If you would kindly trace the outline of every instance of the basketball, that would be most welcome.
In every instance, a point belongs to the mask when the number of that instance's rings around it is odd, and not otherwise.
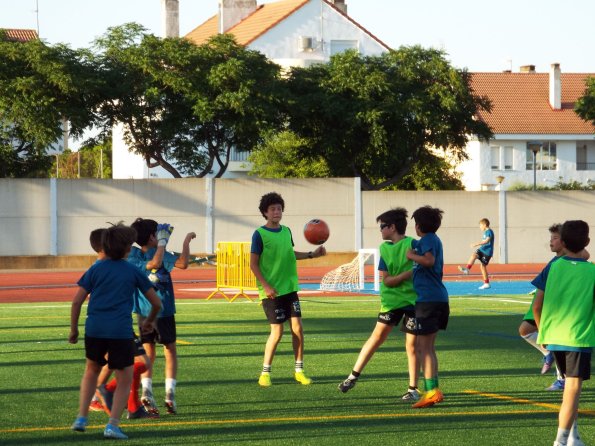
[[[327,241],[329,237],[330,233],[328,225],[322,220],[318,219],[312,219],[305,224],[304,229],[304,236],[309,243],[316,245],[321,245]]]

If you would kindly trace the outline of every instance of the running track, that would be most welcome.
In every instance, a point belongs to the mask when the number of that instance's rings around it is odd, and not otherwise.
[[[75,292],[76,283],[82,274],[82,270],[71,271],[61,270],[1,270],[0,275],[0,303],[47,302],[66,302],[71,300]],[[189,299],[206,298],[216,286],[216,269],[212,267],[192,267],[186,270],[174,270],[172,276],[177,299]],[[514,264],[510,265],[489,265],[490,277],[493,282],[501,281],[530,280],[543,268],[545,264]],[[444,280],[468,281],[482,282],[479,267],[475,265],[471,275],[465,276],[458,271],[455,265],[445,265]],[[334,267],[303,267],[298,269],[300,283],[319,283],[323,275]],[[370,266],[366,271],[366,277],[372,277],[373,273]],[[337,292],[316,293],[333,295]],[[349,293],[337,293],[344,295]]]

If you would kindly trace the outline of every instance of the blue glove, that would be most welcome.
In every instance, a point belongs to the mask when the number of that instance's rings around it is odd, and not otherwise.
[[[158,246],[166,246],[170,237],[172,232],[173,232],[174,227],[166,223],[162,224],[158,224],[157,228],[157,232]]]

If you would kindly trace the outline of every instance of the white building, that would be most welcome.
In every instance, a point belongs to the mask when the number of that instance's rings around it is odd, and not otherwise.
[[[347,14],[347,6],[344,0],[284,0],[260,5],[254,0],[219,0],[219,11],[206,21],[184,36],[198,45],[202,44],[210,37],[219,33],[232,33],[238,43],[263,54],[282,67],[299,66],[303,67],[329,61],[331,55],[350,49],[355,49],[364,56],[379,55],[389,50],[387,46],[363,27]],[[148,169],[144,160],[140,156],[130,153],[122,140],[122,128],[115,128],[113,140],[113,178],[143,178],[156,177],[171,178],[170,174],[160,168]],[[233,152],[225,177],[245,176],[249,169],[246,164],[247,152],[237,153]],[[173,17],[177,21],[177,13],[170,10],[177,7],[177,0],[161,0],[164,7],[164,17]],[[164,29],[170,30],[166,35],[171,36],[172,26],[164,25]]]
[[[491,190],[497,188],[497,177],[503,177],[502,188],[506,189],[516,183],[534,185],[552,186],[559,181],[567,182],[574,181],[585,183],[589,180],[595,181],[595,126],[581,119],[574,111],[575,103],[585,92],[587,78],[595,74],[561,73],[559,64],[552,64],[550,73],[536,73],[533,65],[521,67],[520,73],[503,72],[499,73],[473,73],[471,83],[475,94],[488,97],[492,102],[493,108],[490,113],[482,113],[481,117],[489,124],[494,133],[494,138],[488,142],[480,142],[476,139],[469,142],[467,152],[470,158],[459,167],[463,174],[462,182],[468,191]]]

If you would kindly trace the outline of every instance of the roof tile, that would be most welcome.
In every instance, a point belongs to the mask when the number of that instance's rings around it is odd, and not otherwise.
[[[9,41],[24,42],[35,40],[39,38],[37,33],[35,30],[27,29],[0,29],[0,30],[4,31],[6,36]]]

